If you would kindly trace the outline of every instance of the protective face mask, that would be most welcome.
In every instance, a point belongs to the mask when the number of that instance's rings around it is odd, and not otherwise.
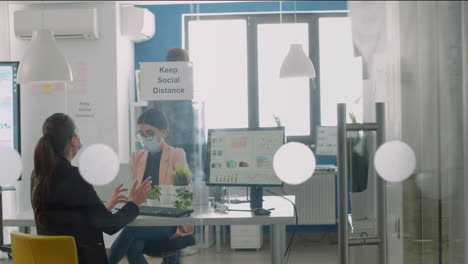
[[[144,149],[150,152],[154,152],[160,147],[160,143],[154,138],[150,140],[144,138],[141,143],[142,143]]]

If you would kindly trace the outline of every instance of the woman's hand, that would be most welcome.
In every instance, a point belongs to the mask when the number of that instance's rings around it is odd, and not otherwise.
[[[106,208],[110,211],[120,202],[124,202],[128,201],[128,200],[127,196],[123,195],[120,194],[123,192],[128,191],[128,189],[121,188],[123,187],[123,184],[120,184],[115,190],[111,198],[105,205]]]
[[[129,198],[128,200],[133,202],[137,205],[139,205],[145,201],[151,189],[151,182],[150,178],[148,178],[142,182],[138,181],[140,180],[135,180],[135,181],[129,194]]]
[[[170,236],[169,239],[172,240],[173,240],[177,238],[182,236],[182,234],[180,234],[177,230],[176,233]]]

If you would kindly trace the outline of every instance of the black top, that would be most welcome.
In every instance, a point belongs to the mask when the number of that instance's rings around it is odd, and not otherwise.
[[[44,214],[44,226],[39,225],[36,221],[37,233],[40,235],[66,235],[74,237],[77,245],[78,256],[80,264],[102,263],[107,263],[107,259],[102,232],[112,235],[131,222],[139,215],[139,207],[132,202],[128,202],[117,212],[113,214],[107,210],[95,191],[92,185],[88,184],[80,175],[77,167],[72,166],[69,161],[63,158],[57,158],[57,163],[52,175],[51,184],[48,196],[48,201]],[[34,177],[32,177],[31,186],[34,184]]]
[[[152,185],[159,185],[159,174],[160,164],[162,153],[162,151],[161,151],[154,153],[148,152],[148,154],[144,175],[143,180],[144,180],[149,177],[152,177]]]

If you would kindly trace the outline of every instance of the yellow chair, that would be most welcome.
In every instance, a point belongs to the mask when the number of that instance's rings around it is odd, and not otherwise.
[[[78,264],[78,259],[76,245],[74,238],[70,236],[44,236],[24,234],[25,233],[12,232],[11,235],[12,255],[14,264]]]

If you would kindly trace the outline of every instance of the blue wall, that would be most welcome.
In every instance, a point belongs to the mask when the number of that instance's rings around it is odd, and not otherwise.
[[[148,9],[155,14],[156,20],[156,32],[153,38],[135,45],[135,67],[139,70],[139,62],[145,62],[164,61],[166,53],[171,47],[181,47],[182,43],[182,14],[188,14],[192,12],[189,4],[175,4],[173,5],[142,5],[140,6]],[[220,13],[265,12],[279,12],[279,1],[263,1],[261,2],[245,2],[223,3],[205,3],[199,4],[199,13]],[[296,11],[347,10],[347,1],[296,1]],[[283,11],[294,11],[294,2],[283,1]],[[192,8],[196,10],[195,3]]]

